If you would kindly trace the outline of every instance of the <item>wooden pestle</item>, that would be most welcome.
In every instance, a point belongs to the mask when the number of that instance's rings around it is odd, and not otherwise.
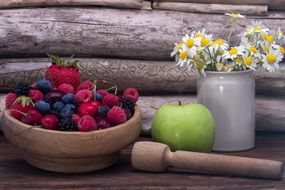
[[[192,152],[182,151],[171,152],[170,148],[166,144],[151,142],[143,141],[135,143],[132,152],[132,165],[135,169],[152,172],[163,172],[172,167],[176,169],[186,170],[197,173],[206,173],[227,175],[249,177],[253,177],[275,179],[282,179],[283,171],[283,162],[270,160],[241,157],[221,155],[217,154]]]

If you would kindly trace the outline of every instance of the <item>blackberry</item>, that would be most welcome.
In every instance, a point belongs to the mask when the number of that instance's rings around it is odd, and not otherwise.
[[[21,82],[17,84],[14,91],[15,91],[15,93],[19,96],[28,96],[30,88],[30,86],[26,83]]]
[[[123,97],[121,101],[122,107],[125,108],[129,109],[133,115],[135,111],[135,104],[131,99]]]
[[[58,130],[61,131],[78,131],[78,128],[76,123],[71,120],[73,119],[69,119],[61,118],[59,123]]]

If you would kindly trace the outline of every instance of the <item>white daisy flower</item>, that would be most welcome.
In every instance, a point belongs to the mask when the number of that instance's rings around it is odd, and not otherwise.
[[[195,45],[194,37],[194,33],[192,33],[190,37],[188,34],[185,34],[183,38],[182,39],[182,40],[187,47],[190,48],[194,47]]]
[[[247,34],[254,33],[265,33],[267,34],[269,30],[269,29],[264,26],[260,21],[253,21],[251,26],[248,28],[247,28],[245,33]]]
[[[251,70],[255,70],[255,69],[257,65],[256,65],[258,61],[257,60],[256,58],[249,55],[247,55],[243,57],[243,61],[246,67],[250,69]]]
[[[230,47],[232,48],[228,51],[225,51],[224,55],[223,55],[225,59],[229,59],[233,60],[233,59],[237,58],[237,56],[241,55],[241,56],[245,54],[243,53],[245,48],[243,47],[245,46],[236,46],[234,47]]]
[[[266,69],[270,72],[274,72],[274,71],[279,69],[279,67],[278,63],[281,61],[282,61],[283,56],[282,55],[278,50],[274,50],[273,48],[270,48],[269,52],[267,54],[263,54],[262,56],[262,60],[263,64],[262,67]]]
[[[227,43],[228,42],[220,38],[219,38],[217,39],[212,43],[216,45],[220,48],[220,49],[224,51],[224,50],[228,50],[229,48],[229,44]]]
[[[245,15],[242,15],[238,13],[232,12],[234,13],[225,13],[226,16],[229,16],[234,19],[241,18],[245,18]]]

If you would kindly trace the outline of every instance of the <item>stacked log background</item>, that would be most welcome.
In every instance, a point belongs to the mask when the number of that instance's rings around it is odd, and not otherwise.
[[[273,1],[261,0],[257,1],[245,0],[240,1],[228,0],[183,0],[174,2],[169,0],[157,1],[152,4],[153,10],[146,10],[151,8],[151,2],[139,0],[116,1],[88,0],[57,0],[53,1],[47,0],[18,0],[16,1],[0,1],[0,33],[0,92],[7,92],[19,81],[31,82],[42,77],[45,69],[50,63],[46,57],[46,53],[56,54],[62,56],[69,56],[74,55],[82,62],[81,66],[82,80],[105,79],[118,84],[120,90],[130,86],[136,87],[145,94],[155,95],[166,94],[196,94],[196,87],[197,73],[191,72],[184,68],[178,68],[170,56],[174,42],[179,41],[184,34],[204,28],[218,37],[226,38],[230,28],[230,18],[220,14],[213,14],[228,12],[220,7],[246,8],[252,11],[246,19],[240,21],[235,29],[232,45],[239,44],[239,33],[251,22],[258,19],[271,28],[280,28],[285,32],[285,13],[271,10],[282,10],[285,6],[285,1]],[[284,81],[285,75],[285,67],[281,67],[280,71],[273,73],[261,72],[257,73],[256,83],[257,93],[270,95],[271,97],[257,98],[257,119],[259,130],[285,130],[282,114],[284,105],[285,85]],[[139,103],[143,106],[151,103],[156,106],[166,101],[172,101],[176,99],[181,99],[186,102],[194,102],[195,98],[187,96],[162,97],[144,97]],[[152,110],[146,109],[145,128],[148,132],[150,119],[156,108],[152,108]],[[177,5],[186,5],[191,8],[186,10],[177,9]],[[201,14],[188,12],[210,12],[211,14]],[[161,5],[167,5],[169,8],[161,8]],[[278,94],[279,98],[272,98]],[[3,95],[1,100],[3,105]],[[257,7],[261,9],[252,9]]]

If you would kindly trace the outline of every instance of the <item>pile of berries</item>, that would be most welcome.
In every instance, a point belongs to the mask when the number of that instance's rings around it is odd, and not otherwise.
[[[53,64],[47,70],[45,79],[40,80],[31,85],[24,83],[19,83],[15,88],[14,92],[8,93],[6,100],[6,108],[11,110],[11,115],[24,123],[35,126],[40,126],[45,129],[65,131],[91,131],[109,128],[116,125],[121,124],[125,122],[132,117],[135,111],[135,105],[139,97],[138,91],[134,88],[129,88],[125,90],[121,96],[102,89],[96,91],[96,83],[88,80],[80,83],[79,72],[75,62],[66,62],[61,58],[53,56],[51,59]]]

